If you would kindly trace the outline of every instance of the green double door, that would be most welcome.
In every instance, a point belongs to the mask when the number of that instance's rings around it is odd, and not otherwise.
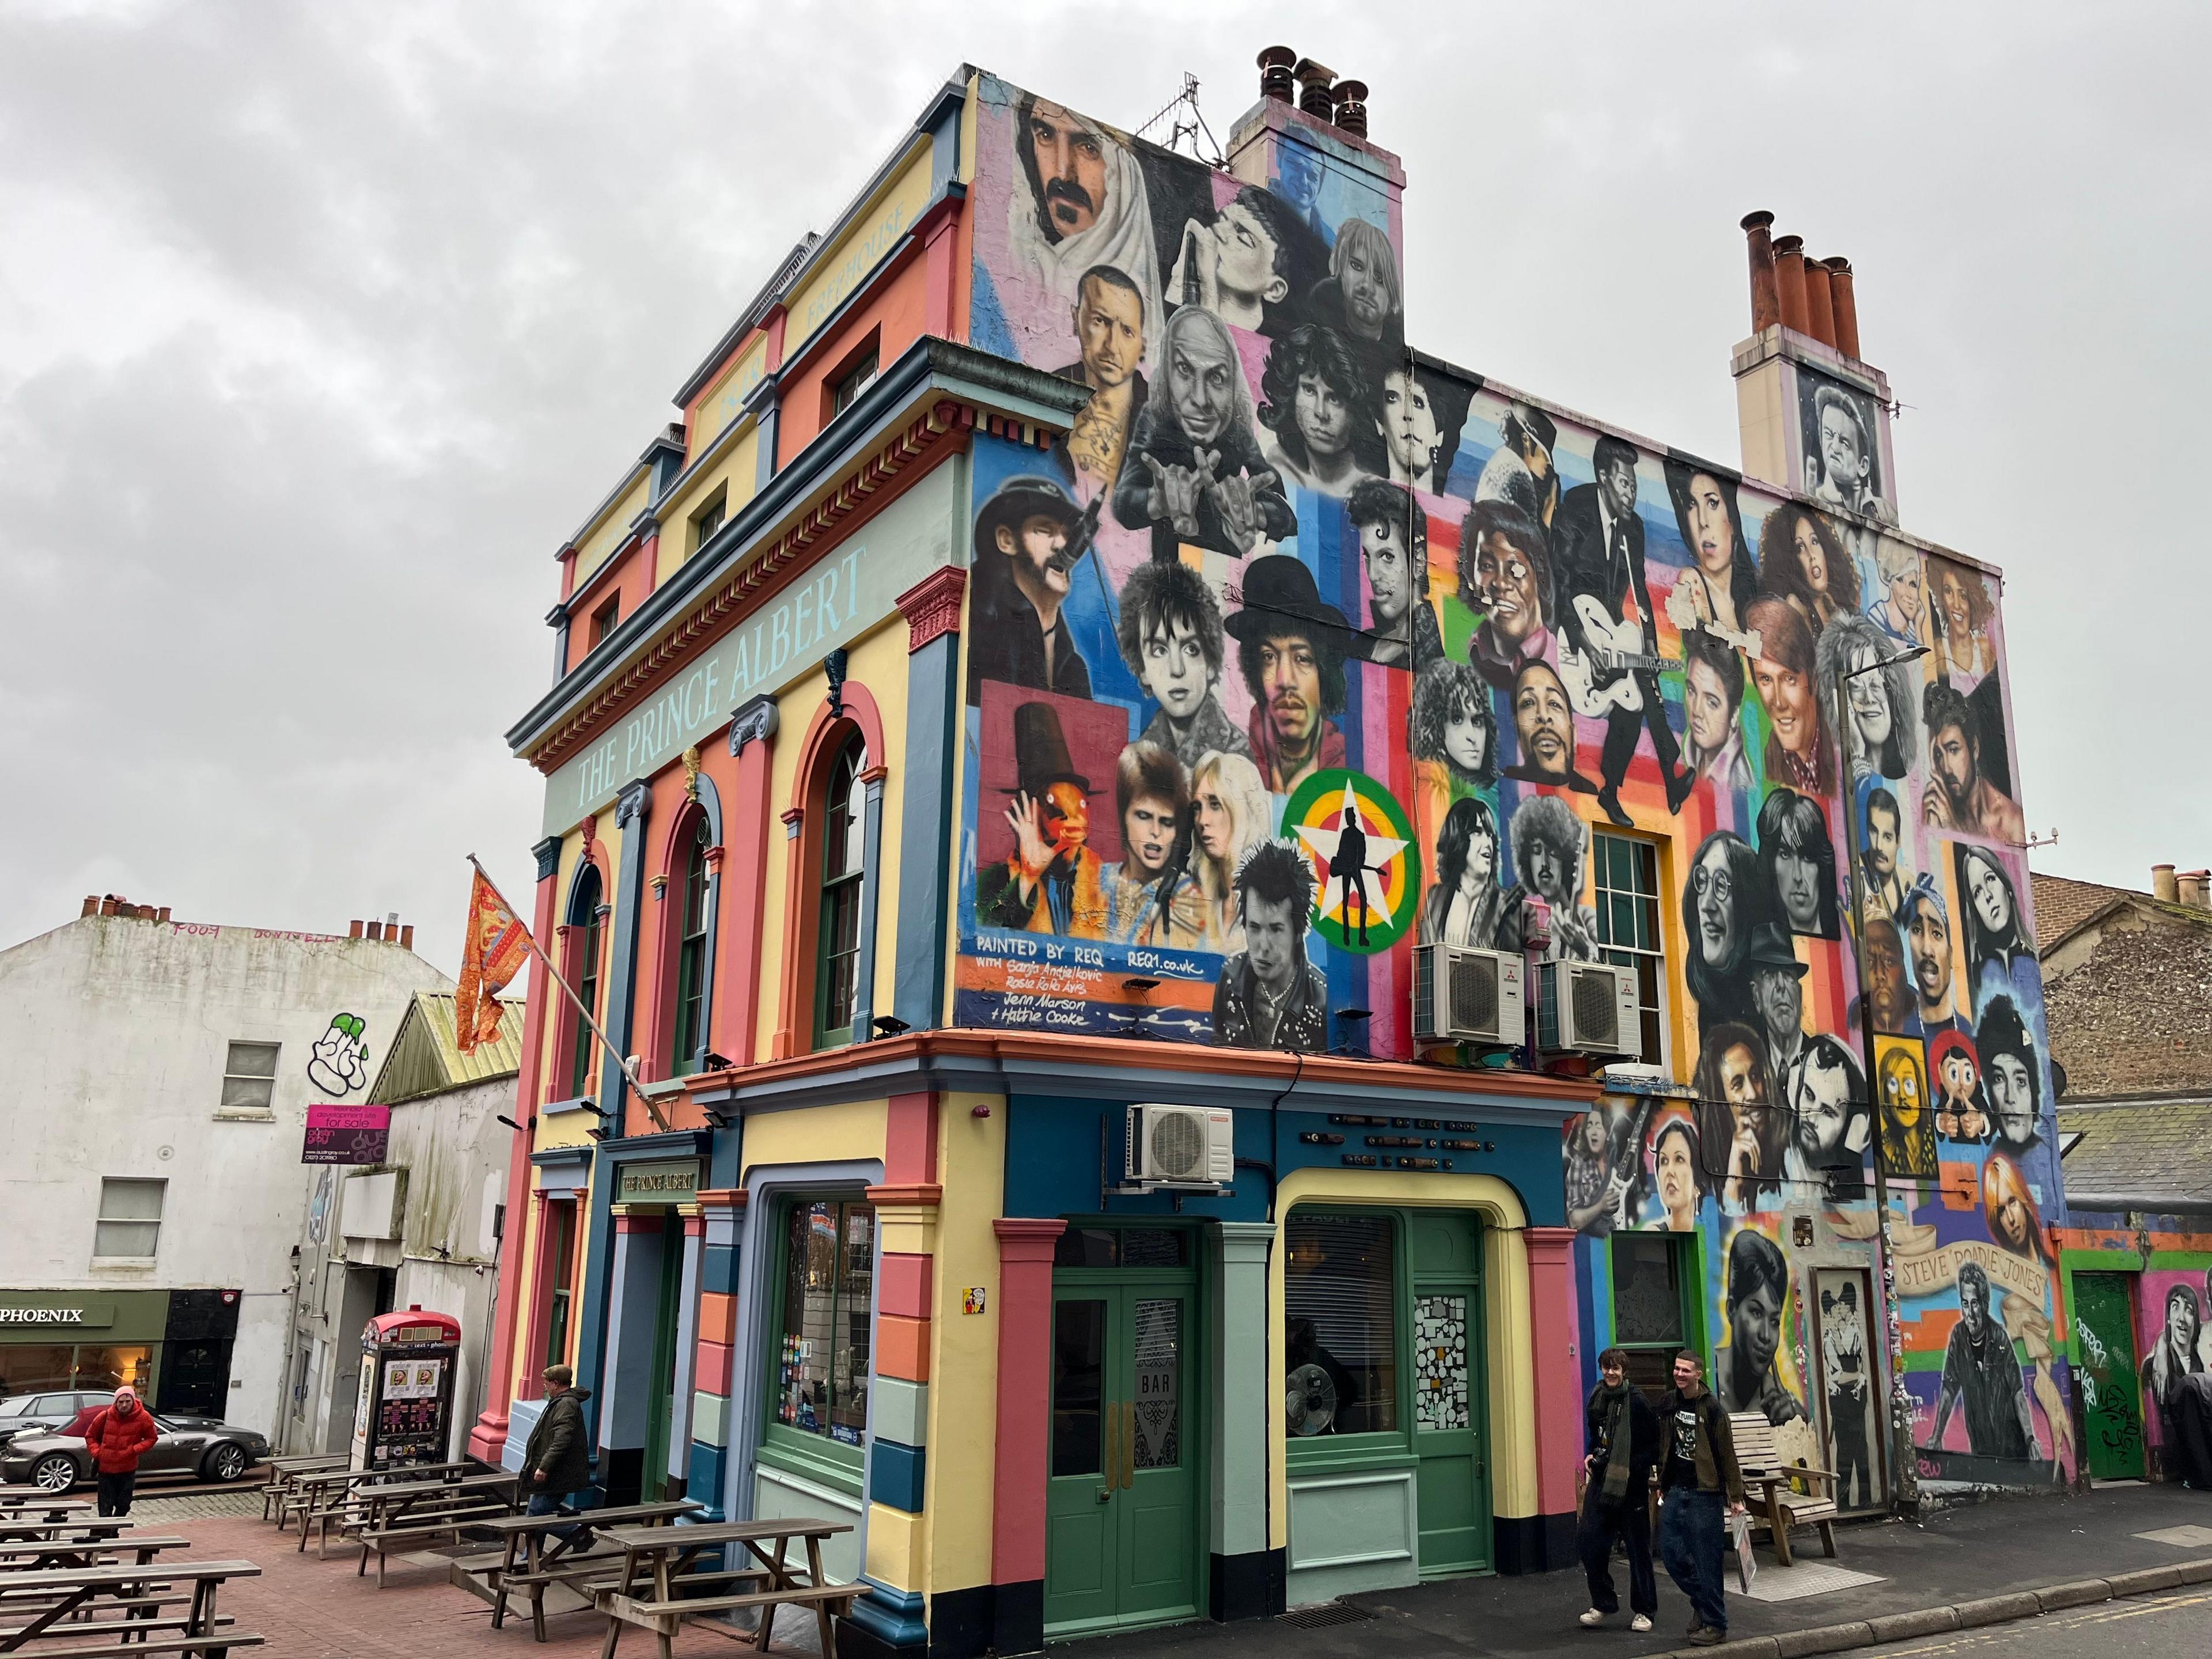
[[[2142,1478],[2145,1474],[2145,1446],[2133,1320],[2136,1274],[2085,1271],[2071,1276],[2080,1367],[2077,1384],[2083,1405],[2089,1473],[2098,1479]]]
[[[647,1391],[647,1431],[641,1480],[640,1502],[659,1502],[674,1485],[668,1473],[674,1401],[673,1395],[680,1320],[684,1242],[683,1224],[676,1212],[666,1212],[661,1238],[653,1312],[652,1386]]]
[[[1060,1636],[1196,1616],[1201,1598],[1200,1516],[1203,1460],[1200,1433],[1197,1296],[1193,1272],[1121,1267],[1061,1269],[1054,1277],[1044,1622],[1048,1634]]]
[[[1419,1571],[1425,1579],[1489,1569],[1492,1534],[1480,1333],[1483,1313],[1479,1228],[1473,1217],[1454,1212],[1415,1210],[1406,1212],[1410,1268],[1413,1449],[1416,1453]]]

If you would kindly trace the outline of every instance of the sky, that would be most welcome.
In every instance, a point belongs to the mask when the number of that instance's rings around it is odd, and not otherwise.
[[[1278,40],[1369,84],[1371,138],[1405,158],[1409,337],[1437,356],[1668,444],[1732,462],[1739,453],[1729,350],[1750,331],[1741,216],[1756,208],[1856,268],[1863,348],[1900,399],[1895,494],[1906,529],[2001,566],[2022,799],[2044,872],[2143,887],[2152,861],[2212,866],[2212,774],[2200,765],[2205,582],[2187,574],[2209,465],[2193,401],[2212,378],[2212,311],[2201,300],[2212,228],[2212,146],[2197,70],[2212,43],[2203,5],[1586,3],[1573,7],[1133,4],[1118,9],[796,3],[668,5],[0,0],[0,947],[66,923],[87,893],[115,892],[197,921],[325,933],[398,911],[428,959],[455,972],[472,851],[527,914],[541,789],[501,736],[550,684],[557,550],[670,417],[672,395],[799,236],[827,225],[963,61],[1133,129],[1171,99],[1188,70],[1217,137],[1255,100],[1256,51]]]

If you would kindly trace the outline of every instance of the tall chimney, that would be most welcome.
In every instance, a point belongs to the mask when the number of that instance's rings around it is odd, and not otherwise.
[[[2200,909],[2212,908],[2212,871],[2201,869],[2180,873],[2176,883],[2179,902]]]
[[[1829,271],[1824,261],[1808,258],[1803,260],[1802,268],[1807,297],[1808,331],[1822,343],[1833,348],[1837,343],[1832,307]]]
[[[349,938],[354,939],[362,939],[364,936],[364,925],[362,920],[355,919],[350,921]]]
[[[1302,88],[1297,105],[1303,112],[1326,123],[1333,119],[1334,101],[1329,87],[1335,78],[1334,71],[1309,58],[1301,58],[1291,71]]]
[[[1261,98],[1287,104],[1293,102],[1294,77],[1291,70],[1297,58],[1293,49],[1282,46],[1273,46],[1262,50],[1256,57],[1261,73],[1260,94]]]
[[[381,941],[383,935],[383,927],[381,921],[372,920],[366,924],[366,938],[371,941]]]
[[[1803,238],[1793,234],[1774,239],[1773,246],[1776,258],[1778,295],[1782,325],[1801,333],[1808,332],[1806,287],[1802,252]]]
[[[2160,863],[2152,866],[2152,896],[2163,902],[2172,902],[2178,901],[2176,866],[2170,863]]]
[[[1749,261],[1753,331],[1757,334],[1779,323],[1780,316],[1777,288],[1776,258],[1770,233],[1774,216],[1765,210],[1748,214],[1741,222],[1747,236]]]
[[[1837,348],[1846,356],[1856,361],[1862,359],[1855,301],[1853,271],[1849,259],[1838,255],[1826,261],[1829,275]]]
[[[399,942],[402,948],[411,951],[413,939],[414,927],[412,924],[404,924],[400,931]]]
[[[1368,89],[1364,82],[1355,80],[1345,80],[1336,83],[1332,91],[1334,105],[1334,125],[1355,137],[1365,138],[1368,131],[1366,105]]]

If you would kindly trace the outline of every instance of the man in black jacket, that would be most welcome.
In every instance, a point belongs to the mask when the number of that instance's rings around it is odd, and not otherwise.
[[[554,1364],[543,1372],[547,1403],[526,1443],[523,1470],[525,1486],[531,1494],[526,1513],[534,1516],[556,1514],[577,1507],[569,1501],[580,1495],[591,1483],[590,1438],[582,1408],[591,1392],[573,1388],[573,1371],[567,1364]],[[580,1532],[574,1547],[587,1549],[591,1541],[590,1528],[553,1529],[562,1536]]]
[[[1586,1405],[1588,1441],[1587,1481],[1578,1531],[1578,1547],[1591,1595],[1591,1607],[1578,1618],[1584,1628],[1596,1628],[1620,1608],[1609,1565],[1616,1538],[1625,1540],[1629,1559],[1632,1631],[1649,1632],[1656,1607],[1647,1489],[1662,1446],[1659,1419],[1642,1393],[1626,1380],[1626,1353],[1613,1346],[1600,1355],[1601,1385],[1591,1392]]]
[[[1661,1554],[1670,1577],[1694,1607],[1687,1639],[1696,1645],[1716,1645],[1726,1638],[1724,1567],[1727,1531],[1725,1516],[1745,1513],[1743,1484],[1727,1412],[1705,1383],[1703,1358],[1684,1349],[1673,1362],[1674,1386],[1657,1407],[1663,1443],[1661,1467]]]
[[[1657,656],[1656,617],[1647,583],[1644,526],[1637,513],[1637,453],[1632,447],[1609,434],[1598,439],[1592,453],[1595,483],[1567,491],[1552,526],[1554,573],[1560,588],[1559,627],[1565,644],[1586,653],[1593,646],[1572,601],[1578,597],[1592,599],[1615,626],[1627,622],[1641,635],[1633,654]],[[1668,722],[1657,674],[1639,671],[1633,673],[1640,708],[1608,708],[1599,804],[1616,825],[1632,826],[1617,796],[1638,745],[1639,728],[1649,726],[1670,811],[1678,811],[1695,779],[1680,768],[1679,744]],[[1628,671],[1602,669],[1593,661],[1593,683],[1601,691],[1626,676]]]

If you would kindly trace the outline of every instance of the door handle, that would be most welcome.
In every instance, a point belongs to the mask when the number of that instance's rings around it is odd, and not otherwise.
[[[1132,1486],[1133,1475],[1133,1457],[1135,1443],[1135,1409],[1133,1401],[1122,1404],[1123,1419],[1122,1456],[1120,1485],[1125,1490]]]
[[[1104,1430],[1103,1468],[1104,1486],[1100,1494],[1100,1502],[1107,1501],[1119,1484],[1119,1464],[1120,1418],[1113,1402],[1108,1401],[1102,1405]]]

